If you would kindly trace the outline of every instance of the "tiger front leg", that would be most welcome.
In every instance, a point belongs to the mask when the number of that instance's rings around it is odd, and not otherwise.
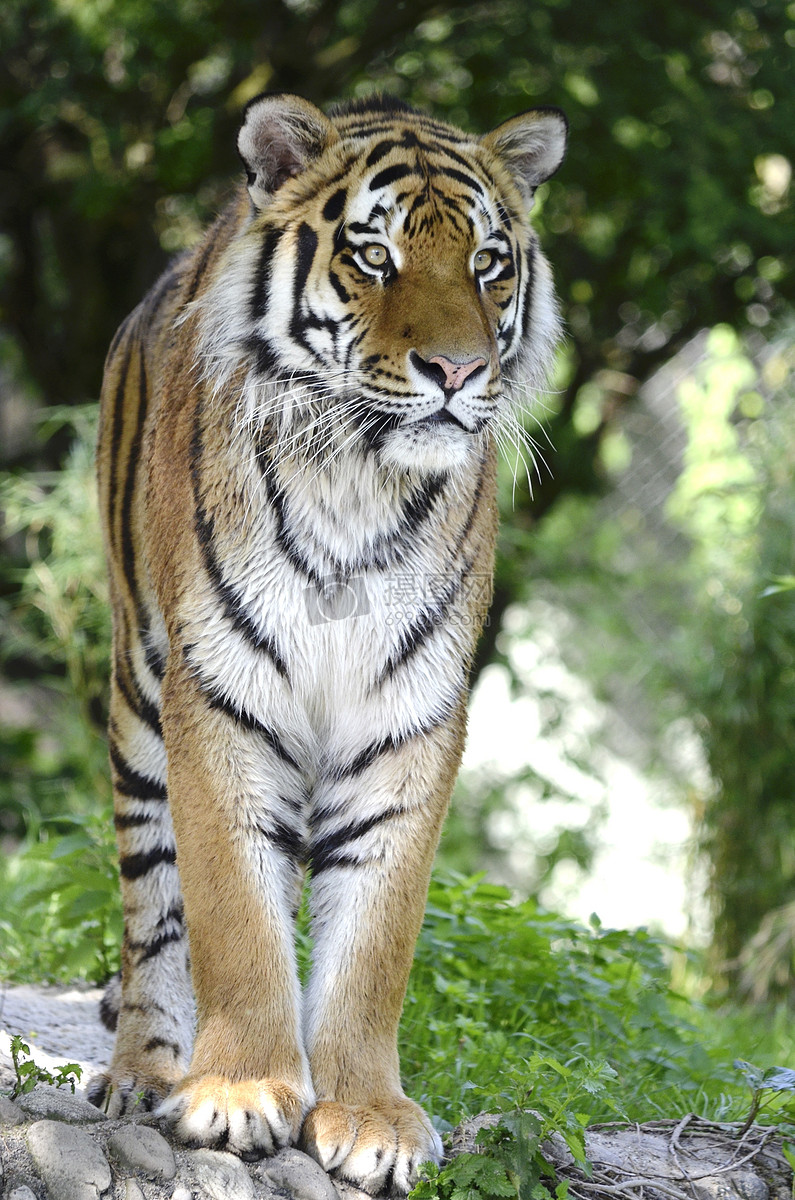
[[[257,1158],[297,1141],[303,1118],[314,1099],[307,1060],[300,1039],[300,995],[294,953],[294,920],[303,877],[298,862],[302,840],[299,774],[274,737],[252,720],[244,721],[224,702],[214,703],[184,671],[169,677],[164,705],[164,728],[169,760],[168,776],[191,953],[192,972],[197,1006],[197,1032],[190,1069],[158,1111],[172,1123],[177,1138],[189,1144],[225,1148],[245,1158]],[[179,715],[169,720],[169,698],[180,696]]]
[[[155,1107],[183,1075],[190,1055],[194,1026],[193,995],[189,975],[187,946],[172,824],[166,796],[166,754],[153,708],[137,700],[131,688],[120,688],[118,665],[111,692],[110,751],[114,792],[114,815],[118,846],[124,917],[121,989],[104,1019],[115,1018],[116,1041],[109,1069],[89,1081],[88,1099],[115,1117],[131,1111],[142,1112]]]
[[[388,750],[362,775],[343,780],[323,805],[312,845],[311,913],[314,942],[313,967],[306,995],[306,1041],[318,1103],[305,1120],[301,1144],[327,1170],[375,1196],[386,1189],[406,1194],[416,1181],[421,1163],[441,1160],[442,1144],[426,1113],[402,1092],[396,1037],[413,955],[424,912],[431,866],[458,761],[456,732],[447,726],[397,751]]]

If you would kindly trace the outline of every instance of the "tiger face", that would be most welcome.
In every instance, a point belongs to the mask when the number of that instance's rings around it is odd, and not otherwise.
[[[485,437],[511,422],[527,388],[541,387],[559,326],[549,271],[525,217],[535,187],[557,169],[565,147],[565,120],[557,110],[538,110],[513,119],[482,139],[469,136],[397,104],[354,106],[329,119],[296,98],[286,115],[283,98],[265,97],[249,106],[238,145],[248,173],[251,215],[206,305],[205,342],[209,358],[239,362],[241,345],[246,347],[252,364],[251,414],[273,426],[294,451],[322,444],[330,456],[344,447],[367,448],[389,469],[434,471],[465,467],[481,455]],[[275,378],[293,383],[292,403],[285,405],[282,390],[275,422],[267,398]]]

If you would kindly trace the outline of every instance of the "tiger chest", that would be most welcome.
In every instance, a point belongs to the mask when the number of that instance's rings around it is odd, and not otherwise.
[[[205,691],[229,697],[236,709],[280,732],[291,744],[312,747],[323,757],[354,757],[359,746],[432,721],[453,709],[465,684],[465,658],[478,630],[468,627],[473,579],[462,575],[465,563],[446,560],[440,538],[431,527],[415,539],[396,539],[385,553],[359,551],[357,560],[340,569],[339,556],[345,539],[324,536],[287,539],[275,511],[266,506],[244,539],[230,535],[204,547],[204,569],[190,596],[189,655]]]

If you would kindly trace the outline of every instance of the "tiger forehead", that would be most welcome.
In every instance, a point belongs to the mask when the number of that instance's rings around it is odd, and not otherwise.
[[[481,235],[497,224],[511,224],[507,208],[498,195],[481,147],[474,139],[432,123],[409,124],[383,121],[368,129],[368,137],[345,137],[342,150],[349,155],[345,180],[331,179],[325,199],[324,214],[330,221],[344,215],[345,225],[353,232],[368,232],[377,228],[394,235],[399,230],[412,237],[442,226],[471,234],[473,229]]]

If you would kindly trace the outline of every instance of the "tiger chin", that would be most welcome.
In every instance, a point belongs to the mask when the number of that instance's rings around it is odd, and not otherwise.
[[[125,923],[117,1035],[112,1063],[90,1092],[113,1115],[141,1106],[156,1108],[187,1144],[220,1147],[251,1159],[297,1143],[330,1172],[373,1194],[408,1192],[423,1161],[440,1161],[442,1145],[426,1113],[401,1090],[397,1030],[437,842],[463,748],[468,674],[490,597],[496,527],[496,440],[517,429],[517,406],[544,384],[560,328],[550,272],[527,218],[535,188],[557,170],[565,150],[566,120],[557,109],[530,110],[478,138],[380,96],[323,112],[295,95],[269,95],[248,105],[237,143],[247,179],[194,250],[176,259],[118,332],[106,358],[97,469],[114,621],[109,737]],[[299,985],[294,944],[295,919],[305,891],[314,948],[309,978]]]

